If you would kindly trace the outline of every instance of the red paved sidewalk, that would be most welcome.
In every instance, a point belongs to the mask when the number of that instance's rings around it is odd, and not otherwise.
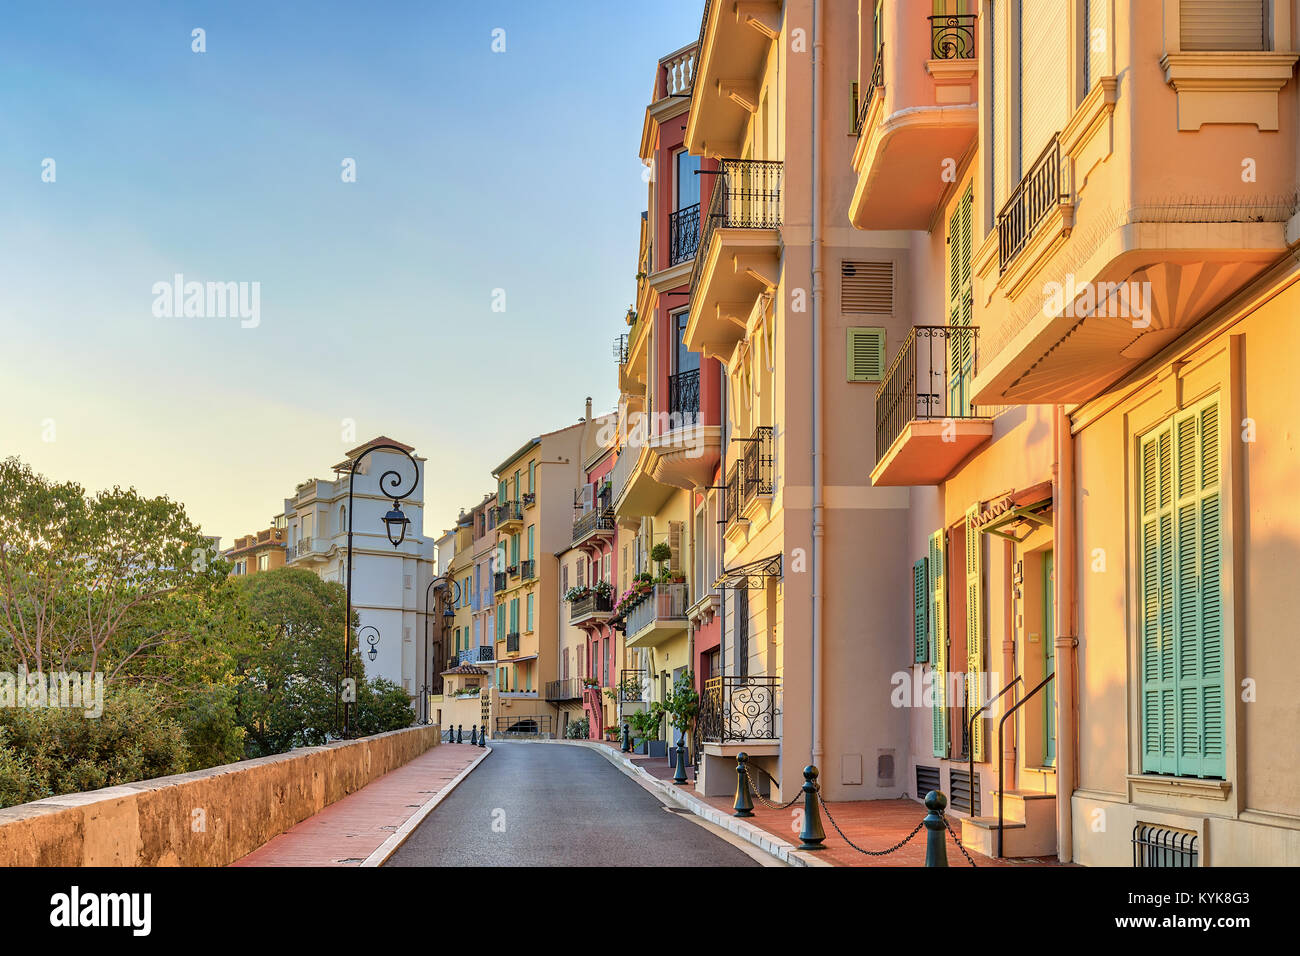
[[[359,866],[414,814],[474,761],[490,751],[468,744],[439,744],[409,763],[386,774],[361,789],[330,805],[231,865],[237,866]]]
[[[906,837],[927,813],[922,804],[908,799],[828,802],[830,814],[858,848],[876,851],[888,848]],[[836,866],[924,866],[926,835],[924,829],[900,849],[883,857],[868,856],[853,849],[837,832],[823,812],[822,823],[827,836],[824,850],[814,853],[818,859]],[[795,810],[802,806],[802,800],[787,810],[771,810],[755,800],[754,816],[745,821],[790,844],[799,843]],[[674,771],[666,759],[621,754],[619,745],[604,743],[621,757],[630,757],[635,764],[658,779],[670,781]],[[695,793],[693,777],[688,767],[689,784],[676,786],[687,796],[705,803],[729,816],[734,813],[732,797],[708,797]],[[1056,858],[1015,860],[990,858],[973,850],[967,850],[978,866],[1059,865]],[[947,844],[948,865],[970,867],[951,836]],[[959,836],[961,831],[960,817],[949,815],[949,822]]]

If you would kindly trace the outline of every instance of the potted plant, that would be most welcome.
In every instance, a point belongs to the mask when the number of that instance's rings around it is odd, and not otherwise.
[[[699,711],[699,695],[694,686],[693,673],[689,671],[684,671],[675,679],[672,691],[665,698],[662,705],[663,711],[669,716],[671,725],[678,736],[684,740],[694,723]],[[670,757],[670,763],[675,763],[676,754],[674,750]]]
[[[650,552],[650,559],[658,563],[660,579],[663,577],[665,564],[671,560],[672,556],[672,552],[670,546],[665,542],[659,542],[653,546]]]
[[[608,725],[605,729],[606,740],[612,742],[617,742],[622,729],[617,725]]]
[[[634,752],[654,756],[666,756],[666,743],[659,738],[663,717],[663,711],[657,701],[650,709],[631,714],[627,718],[634,741]]]

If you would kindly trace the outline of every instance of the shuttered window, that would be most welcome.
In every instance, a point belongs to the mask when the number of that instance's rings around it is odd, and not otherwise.
[[[852,382],[879,382],[883,379],[885,370],[885,332],[884,328],[850,327],[847,331],[847,381]]]
[[[743,586],[734,588],[733,608],[735,619],[735,637],[736,673],[740,676],[747,676],[749,666],[749,617],[748,588]]]
[[[669,567],[675,570],[681,570],[685,567],[682,562],[682,542],[684,527],[684,522],[678,521],[670,521],[668,540],[671,556]]]
[[[534,593],[528,593],[526,600],[526,630],[530,632],[534,629]]]
[[[519,602],[517,598],[513,598],[510,602],[510,633],[518,633],[519,629]]]
[[[984,703],[980,697],[981,680],[984,669],[982,557],[983,540],[978,527],[978,505],[972,505],[965,515],[965,599],[967,674],[966,687],[966,714],[972,714]],[[984,722],[982,717],[974,723],[970,741],[972,758],[977,761],[985,760],[985,745]]]
[[[1144,771],[1196,777],[1224,777],[1226,769],[1224,725],[1223,616],[1221,580],[1220,435],[1217,398],[1180,413],[1141,439],[1139,453],[1140,481],[1142,733]]]
[[[924,663],[929,660],[928,613],[929,598],[927,574],[927,560],[923,558],[913,564],[914,606],[914,663]]]
[[[975,349],[974,333],[966,330],[971,326],[973,317],[973,289],[971,275],[973,187],[969,185],[949,217],[947,242],[948,266],[948,323],[952,328],[948,334],[948,385],[949,393],[948,414],[955,417],[969,417],[971,413],[970,399]]]
[[[935,757],[946,757],[948,753],[948,704],[946,691],[947,639],[945,597],[945,532],[941,529],[931,536],[928,559],[928,569],[930,608],[928,624],[928,633],[931,653],[934,702],[932,713],[932,752]]]
[[[1266,34],[1268,19],[1267,0],[1181,0],[1179,9],[1180,21],[1180,48],[1185,51],[1209,50],[1216,51],[1243,50],[1265,50],[1269,47]]]
[[[1070,0],[1034,0],[1033,4],[1019,3],[1020,72],[1019,93],[1020,164],[1016,177],[1017,182],[1032,169],[1034,163],[1056,133],[1061,130],[1069,116],[1070,61],[1067,25],[1070,21]]]
[[[891,261],[846,261],[841,262],[841,312],[848,314],[894,314],[894,267]]]

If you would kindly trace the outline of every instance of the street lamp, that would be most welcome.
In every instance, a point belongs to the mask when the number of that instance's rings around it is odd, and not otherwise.
[[[391,443],[372,444],[350,462],[347,515],[348,519],[344,674],[345,680],[351,677],[351,613],[352,607],[354,494],[356,470],[360,462],[374,451],[389,450],[403,454],[411,464],[414,472],[409,489],[403,490],[404,483],[402,475],[394,469],[387,470],[379,478],[380,491],[392,500],[393,507],[383,518],[388,538],[395,548],[403,542],[409,521],[400,509],[401,500],[412,495],[419,483],[420,476],[419,465],[405,448]],[[343,738],[349,737],[351,730],[351,702],[344,699]],[[373,642],[369,656],[372,661],[378,656]]]
[[[364,634],[369,645],[368,658],[372,662],[378,657],[377,645],[381,639],[380,632],[372,625],[368,625],[358,630],[358,639]]]
[[[428,697],[433,687],[431,664],[436,667],[436,654],[434,660],[430,662],[430,635],[426,634],[423,650],[422,681],[421,691],[423,714],[422,722],[426,725],[430,723],[429,718]],[[426,589],[425,608],[426,625],[432,630],[432,618],[429,607],[432,591],[437,584],[449,584],[451,589],[450,601],[453,605],[459,603],[461,591],[459,582],[453,579],[448,579],[440,576],[433,579]]]

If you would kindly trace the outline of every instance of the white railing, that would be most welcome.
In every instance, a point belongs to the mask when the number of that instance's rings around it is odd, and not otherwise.
[[[626,633],[629,637],[633,637],[658,620],[684,619],[686,614],[688,589],[685,583],[656,585],[650,595],[628,613]]]
[[[616,503],[621,497],[636,465],[640,450],[640,445],[625,443],[619,451],[619,456],[610,474],[612,496],[611,501]]]
[[[666,70],[666,95],[673,95],[689,93],[693,85],[696,63],[696,51],[693,47],[662,62]]]

